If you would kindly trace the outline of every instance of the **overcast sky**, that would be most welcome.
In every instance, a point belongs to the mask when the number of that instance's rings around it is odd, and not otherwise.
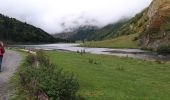
[[[6,15],[10,17],[13,17],[21,21],[26,22],[33,25],[41,28],[49,33],[57,33],[65,30],[71,27],[76,27],[80,25],[88,25],[88,24],[101,26],[106,25],[110,23],[113,23],[123,18],[127,17],[131,17],[138,13],[145,8],[149,6],[151,0],[0,0],[0,13]]]

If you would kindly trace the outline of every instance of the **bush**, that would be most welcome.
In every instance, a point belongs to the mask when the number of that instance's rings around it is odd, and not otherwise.
[[[166,54],[170,54],[170,45],[166,44],[168,45],[163,45],[159,46],[159,48],[157,50],[158,53]]]
[[[66,72],[59,68],[55,65],[51,63],[50,62],[43,52],[39,52],[38,51],[37,56],[31,55],[28,56],[25,65],[24,69],[20,72],[21,82],[22,85],[37,99],[38,96],[42,94],[46,94],[50,100],[75,100],[76,96],[76,92],[78,91],[79,87],[79,86],[78,82],[73,74]],[[35,62],[39,62],[39,65],[37,66],[33,63],[37,63]]]

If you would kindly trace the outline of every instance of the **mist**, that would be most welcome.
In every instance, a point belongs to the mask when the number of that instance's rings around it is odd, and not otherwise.
[[[151,2],[151,0],[0,0],[0,13],[17,19],[23,22],[25,22],[40,28],[51,34],[62,32],[68,30],[69,28],[73,28],[77,27],[81,25],[95,25],[101,27],[111,23],[117,22],[119,20],[123,18],[127,18],[135,16],[137,13],[141,12],[144,8],[148,7]]]

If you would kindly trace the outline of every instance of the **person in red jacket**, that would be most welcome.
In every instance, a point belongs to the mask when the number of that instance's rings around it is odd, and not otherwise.
[[[5,52],[4,46],[3,42],[0,42],[0,70],[1,72],[1,68],[3,56]]]

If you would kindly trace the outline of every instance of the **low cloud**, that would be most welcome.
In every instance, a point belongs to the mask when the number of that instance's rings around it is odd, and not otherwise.
[[[0,0],[0,13],[4,14],[8,16],[13,17],[21,21],[34,25],[43,29],[49,33],[56,33],[64,31],[67,29],[76,27],[82,25],[92,25],[103,26],[107,24],[115,22],[119,20],[124,17],[131,17],[138,13],[145,8],[150,4],[151,0],[99,0]]]

